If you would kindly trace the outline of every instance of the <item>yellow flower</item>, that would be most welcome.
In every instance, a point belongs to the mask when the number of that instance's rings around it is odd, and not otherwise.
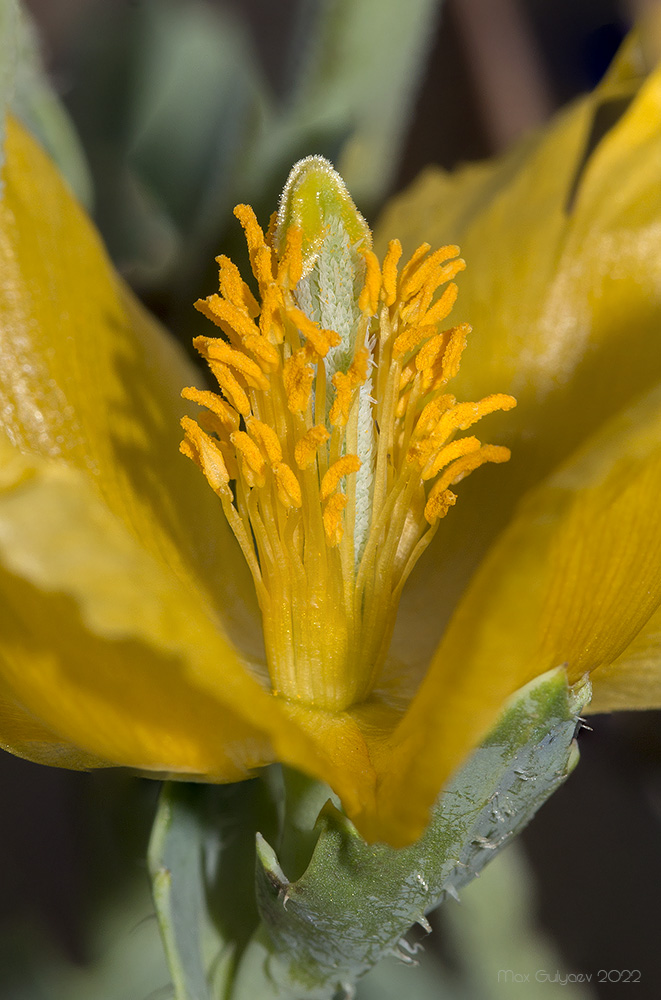
[[[5,431],[0,447],[0,575],[2,590],[0,665],[0,739],[8,750],[41,762],[79,767],[117,765],[232,782],[277,759],[329,782],[364,835],[400,844],[419,834],[439,788],[493,721],[510,693],[549,668],[566,662],[571,681],[591,670],[597,709],[661,705],[661,562],[661,356],[657,340],[661,322],[661,199],[657,166],[661,152],[661,71],[642,74],[635,37],[601,87],[503,160],[451,176],[429,175],[392,208],[376,234],[379,259],[387,252],[378,234],[435,245],[458,241],[468,262],[452,321],[475,327],[451,392],[462,401],[510,392],[520,400],[516,411],[490,417],[489,438],[512,445],[508,468],[485,468],[468,480],[403,591],[400,612],[381,679],[368,699],[372,678],[348,692],[346,675],[324,708],[273,694],[264,668],[259,611],[247,563],[216,498],[198,471],[177,454],[181,388],[200,379],[113,274],[97,238],[41,150],[15,123],[9,123],[0,224],[1,283],[0,410]],[[311,426],[295,438],[270,438],[271,419],[219,434],[216,488],[223,494],[225,473],[270,484],[280,506],[304,510],[308,494],[297,492],[314,449],[352,432],[340,379],[330,441],[318,443]],[[346,518],[358,472],[340,465],[323,490],[331,510],[315,536],[327,558],[347,561]],[[583,164],[592,124],[603,106],[620,107],[631,103]],[[307,399],[309,382],[302,356],[284,390],[289,411]],[[233,370],[204,337],[200,345],[229,386]],[[287,696],[287,637],[268,637],[273,663],[280,655]],[[351,400],[367,379],[358,357],[347,391]],[[188,450],[198,459],[206,441],[187,423]],[[327,346],[298,318],[316,359]],[[280,257],[295,271],[299,261],[292,242]],[[345,495],[344,513],[334,512],[330,500]],[[267,360],[249,373],[259,383]]]
[[[454,244],[433,251],[424,243],[400,270],[401,244],[391,240],[381,268],[371,248],[371,232],[357,212],[339,175],[321,157],[309,157],[292,169],[272,231],[265,237],[251,208],[242,204],[234,210],[244,228],[260,301],[256,301],[235,265],[225,256],[218,257],[220,292],[196,303],[200,311],[221,328],[226,337],[197,337],[194,344],[208,363],[222,394],[189,388],[182,395],[204,407],[200,418],[210,433],[188,416],[181,421],[186,434],[180,450],[198,464],[222,502],[224,512],[250,567],[262,614],[267,663],[273,693],[311,710],[338,713],[384,698],[379,689],[400,593],[441,520],[458,498],[449,488],[486,462],[504,462],[511,456],[506,448],[483,444],[473,435],[457,437],[487,414],[515,406],[513,397],[494,393],[477,402],[458,402],[446,389],[456,375],[470,329],[466,323],[439,331],[456,300],[457,286],[452,280],[465,266]]]

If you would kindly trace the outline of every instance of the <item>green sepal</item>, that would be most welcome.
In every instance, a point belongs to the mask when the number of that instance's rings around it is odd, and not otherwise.
[[[528,821],[576,765],[578,757],[574,738],[580,711],[590,695],[586,684],[570,690],[563,668],[532,681],[513,698],[493,730],[439,797],[426,833],[416,844],[401,850],[365,843],[350,822],[329,802],[318,818],[319,837],[308,868],[298,880],[289,882],[269,844],[258,837],[256,882],[258,905],[264,926],[258,934],[260,952],[271,942],[266,963],[274,997],[330,998],[345,990],[383,957],[394,954],[407,959],[406,933],[416,921],[426,927],[425,914],[466,885]],[[248,996],[240,992],[231,994],[238,1000]],[[244,961],[253,962],[249,947]]]
[[[318,257],[321,247],[330,225],[334,223],[341,228],[349,245],[360,245],[365,249],[371,249],[372,237],[368,224],[357,209],[341,176],[324,157],[316,155],[301,159],[291,170],[284,188],[279,205],[275,235],[275,245],[280,253],[284,250],[287,231],[292,226],[300,228],[302,235],[302,259],[304,276],[309,273]]]

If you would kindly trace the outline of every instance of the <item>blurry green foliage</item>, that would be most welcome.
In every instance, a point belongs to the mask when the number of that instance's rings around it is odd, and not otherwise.
[[[292,162],[304,155],[320,152],[334,161],[361,207],[369,212],[384,196],[397,166],[399,150],[441,0],[305,0],[280,7],[289,24],[281,50],[271,48],[268,68],[258,45],[267,30],[255,21],[256,6],[188,0],[147,0],[137,5],[95,5],[88,24],[83,24],[71,53],[71,107],[90,158],[96,186],[97,221],[119,268],[146,290],[172,285],[187,296],[189,283],[221,245],[234,203],[249,200],[266,221]],[[279,7],[268,5],[263,18],[278,17]]]
[[[80,201],[89,209],[92,199],[92,183],[84,153],[75,129],[68,114],[56,95],[42,67],[38,39],[34,27],[16,0],[0,0],[0,107],[3,113],[0,117],[0,138],[4,127],[4,111],[8,108],[22,119],[49,152]]]

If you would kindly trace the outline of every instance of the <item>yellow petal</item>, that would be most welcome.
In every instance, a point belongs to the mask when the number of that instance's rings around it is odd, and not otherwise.
[[[658,332],[661,326],[661,188],[658,165],[661,160],[661,66],[650,72],[643,48],[646,37],[635,31],[598,89],[562,112],[545,128],[496,161],[466,167],[450,175],[432,168],[387,209],[377,228],[375,243],[382,251],[388,238],[397,234],[411,251],[420,241],[459,243],[468,267],[458,280],[460,294],[453,314],[474,328],[458,378],[460,395],[474,399],[496,390],[515,394],[518,408],[505,417],[490,416],[489,439],[511,446],[513,459],[506,470],[485,470],[480,481],[467,481],[451,520],[443,524],[405,589],[392,652],[406,663],[413,683],[420,676],[459,597],[494,537],[505,526],[521,494],[547,475],[605,421],[661,378]],[[585,160],[594,128],[607,120],[616,121]]]
[[[0,747],[14,755],[38,763],[64,767],[73,770],[87,770],[97,767],[107,767],[108,763],[70,746],[51,730],[47,728],[17,703],[13,697],[5,691],[0,693]],[[0,676],[5,672],[0,669]]]
[[[214,497],[184,457],[178,455],[181,387],[195,381],[195,371],[175,344],[147,314],[115,274],[96,233],[44,152],[16,122],[7,120],[4,196],[0,208],[0,411],[8,438],[22,451],[60,459],[82,471],[107,506],[144,547],[183,576],[204,580],[220,612],[245,635],[254,633],[258,615],[249,572]]]
[[[381,803],[396,802],[402,828],[416,819],[405,817],[405,802],[413,810],[431,802],[439,786],[494,721],[505,699],[521,685],[554,666],[566,664],[571,682],[593,670],[598,706],[603,676],[605,697],[619,672],[619,707],[634,707],[641,702],[640,675],[636,675],[629,701],[623,676],[627,662],[636,663],[636,650],[631,645],[661,604],[661,510],[658,499],[661,488],[661,388],[657,388],[630,410],[616,418],[525,500],[512,522],[485,559],[458,608],[406,716],[394,736],[392,760],[380,783]],[[648,691],[647,707],[661,706],[661,658],[652,661],[648,642],[644,669],[654,680]]]
[[[653,708],[661,705],[661,612],[657,611],[623,653],[612,662],[597,669],[593,676],[593,697],[587,712],[607,712],[620,710]]]
[[[214,776],[223,780],[244,775],[247,769],[272,758],[268,736],[250,707],[261,703],[262,713],[270,699],[258,682],[242,667],[234,651],[216,628],[199,592],[185,586],[152,557],[98,499],[80,472],[61,462],[20,456],[7,446],[2,450],[2,486],[0,494],[0,573],[2,636],[2,684],[10,695],[45,726],[73,746],[115,764]]]

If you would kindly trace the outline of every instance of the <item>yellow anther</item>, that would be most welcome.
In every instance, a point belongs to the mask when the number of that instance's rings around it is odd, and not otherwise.
[[[227,333],[233,332],[242,337],[258,334],[258,328],[246,312],[222,298],[217,293],[195,302],[195,308]],[[207,340],[214,338],[195,338]]]
[[[181,393],[182,397],[205,407],[218,417],[224,430],[229,434],[238,429],[240,421],[237,411],[217,394],[207,390],[201,390],[191,387],[183,388]]]
[[[303,311],[293,306],[287,312],[288,317],[295,325],[299,332],[303,334],[315,350],[321,357],[325,357],[330,347],[338,345],[341,341],[339,334],[332,330],[327,330],[319,328],[316,323],[309,319]]]
[[[373,251],[369,250],[365,250],[362,255],[365,261],[366,268],[365,283],[358,300],[359,310],[372,316],[377,312],[379,296],[381,288],[381,272],[378,260]]]
[[[452,281],[444,291],[437,301],[425,312],[420,321],[427,324],[428,323],[437,324],[445,320],[451,311],[457,298],[458,292],[458,286]]]
[[[314,378],[314,368],[310,363],[306,352],[303,348],[296,351],[283,364],[283,380],[287,401],[288,409],[293,413],[303,413],[307,408],[311,393],[312,385]]]
[[[253,438],[261,447],[271,465],[275,464],[282,461],[282,450],[280,442],[276,433],[270,426],[254,417],[247,419],[247,427],[250,434]]]
[[[342,457],[332,464],[325,474],[322,480],[320,490],[320,497],[322,501],[327,499],[334,491],[343,477],[347,475],[358,471],[362,464],[358,456],[351,454]]]
[[[210,368],[220,387],[230,402],[234,407],[242,416],[247,417],[250,413],[250,402],[246,393],[231,371],[228,366],[210,358],[208,362]]]
[[[398,308],[400,324],[411,325],[415,324],[420,325],[420,320],[426,311],[431,301],[432,296],[423,288],[412,298],[403,302],[401,300]]]
[[[438,452],[433,460],[423,471],[421,478],[424,481],[434,478],[441,470],[457,459],[478,450],[481,446],[481,442],[473,436],[457,439],[448,444],[443,446]]]
[[[439,266],[449,259],[457,256],[460,251],[459,247],[454,245],[448,245],[438,249],[417,266],[407,270],[402,275],[400,286],[400,297],[402,301],[406,301],[413,297],[423,286],[426,282],[430,280],[438,270]],[[466,266],[463,261],[459,269]],[[448,270],[450,277],[452,269]],[[450,280],[441,278],[440,280]]]
[[[304,436],[296,442],[294,454],[296,463],[299,468],[303,470],[308,468],[314,463],[317,451],[320,446],[328,440],[330,436],[329,432],[323,424],[318,424],[309,429]]]
[[[332,426],[345,426],[347,422],[354,389],[363,384],[366,380],[369,364],[369,352],[367,348],[361,348],[356,354],[346,374],[338,371],[331,379],[336,391],[335,398],[329,414],[329,421]]]
[[[463,456],[451,463],[434,485],[434,490],[444,490],[449,486],[457,483],[470,473],[485,463],[489,462],[498,464],[508,461],[511,456],[511,452],[507,447],[487,444],[482,446],[477,450]]]
[[[416,368],[423,373],[422,388],[424,393],[439,389],[457,374],[463,351],[466,345],[466,337],[470,329],[467,323],[445,331],[430,339],[420,350],[415,357]]]
[[[456,495],[447,489],[437,491],[435,486],[430,493],[424,511],[425,518],[429,524],[434,524],[435,520],[442,519],[446,515],[450,507],[454,505],[457,499]]]
[[[272,248],[274,244],[274,237],[277,226],[278,218],[278,214],[276,210],[270,215],[269,223],[265,237],[265,241],[270,248]]]
[[[355,386],[362,385],[366,380],[370,365],[370,353],[368,349],[364,347],[355,352],[354,358],[349,368],[347,373],[352,380]]]
[[[397,403],[395,412],[398,419],[401,419],[407,411],[411,396],[411,389],[402,394]]]
[[[263,338],[268,340],[273,345],[283,343],[284,333],[280,316],[280,311],[284,304],[281,290],[273,282],[263,288],[261,293],[262,301],[261,313],[259,321],[260,330]]]
[[[330,547],[335,547],[341,542],[343,534],[343,522],[342,513],[348,502],[345,494],[337,492],[333,494],[328,500],[324,507],[323,516],[323,524],[327,542]]]
[[[393,344],[392,354],[395,359],[402,357],[436,332],[435,326],[422,326],[415,324],[405,327],[395,340]]]
[[[415,357],[415,368],[419,371],[427,371],[438,364],[439,358],[443,357],[447,347],[448,339],[445,333],[438,333],[433,336],[420,348]]]
[[[418,247],[402,270],[400,278],[400,299],[404,299],[401,293],[401,288],[405,285],[410,277],[417,268],[422,260],[425,258],[431,248],[430,244],[425,242]]]
[[[264,234],[262,229],[258,222],[254,211],[250,205],[240,204],[235,206],[233,213],[240,223],[244,231],[249,253],[251,258],[260,250],[266,246]]]
[[[438,439],[445,439],[455,430],[465,430],[486,415],[499,410],[508,410],[516,406],[516,400],[511,396],[504,394],[492,394],[477,402],[461,402],[441,415],[440,419],[433,432]]]
[[[435,427],[443,413],[447,410],[451,409],[456,403],[456,399],[453,395],[445,394],[434,398],[427,403],[421,412],[418,418],[415,431],[416,435],[423,435],[431,431]]]
[[[211,359],[219,361],[240,373],[250,387],[266,391],[269,387],[269,380],[259,366],[243,352],[232,347],[219,338],[196,337],[193,342],[195,347],[207,360]]]
[[[257,250],[254,255],[251,255],[251,264],[253,273],[259,284],[261,295],[266,287],[273,282],[274,278],[273,269],[273,258],[272,251],[269,246],[264,245]]]
[[[302,505],[302,494],[300,485],[293,470],[285,462],[277,462],[271,467],[274,475],[277,495],[282,504],[288,509],[294,507],[299,509]]]
[[[381,294],[386,306],[391,306],[396,301],[397,295],[397,279],[398,269],[397,265],[402,253],[402,247],[399,240],[391,240],[388,245],[388,249],[384,258],[382,269],[382,283]]]
[[[275,346],[264,337],[257,334],[254,334],[243,338],[243,346],[255,356],[262,365],[273,370],[278,368],[280,361],[280,356]]]
[[[248,286],[241,277],[239,270],[229,257],[221,255],[215,259],[219,266],[219,285],[222,296],[238,308],[247,312],[253,318],[259,314],[259,306]]]
[[[407,385],[412,381],[416,374],[415,366],[410,360],[407,365],[402,370],[399,381],[399,389],[400,393],[404,390]]]
[[[455,377],[459,370],[462,355],[467,343],[467,337],[471,330],[471,326],[467,323],[463,323],[458,326],[453,328],[449,332],[449,337],[446,349],[443,356],[442,363],[442,375],[445,382],[449,381]]]
[[[236,431],[229,437],[236,450],[241,462],[242,472],[249,486],[263,486],[265,482],[265,474],[266,463],[259,447],[245,431]]]
[[[185,432],[185,437],[180,446],[180,451],[195,462],[202,471],[214,491],[218,493],[228,493],[229,474],[222,455],[216,443],[199,426],[194,420],[186,416],[181,419],[181,425]]]
[[[347,423],[354,385],[353,381],[349,375],[338,371],[332,378],[332,382],[335,388],[335,397],[329,413],[329,421],[332,426],[344,427]]]
[[[294,289],[301,278],[303,269],[302,250],[303,233],[300,226],[290,225],[287,230],[285,238],[284,250],[279,261],[277,275],[278,284],[289,289]]]

